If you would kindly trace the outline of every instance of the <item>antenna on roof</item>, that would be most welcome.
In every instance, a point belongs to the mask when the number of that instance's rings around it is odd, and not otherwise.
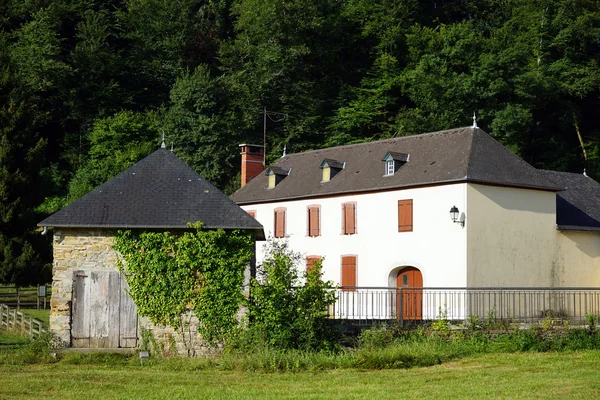
[[[284,146],[282,158],[286,156],[286,148],[287,144],[284,144]]]
[[[584,176],[587,177],[588,177],[587,173],[586,172],[586,168],[584,168],[583,173]]]
[[[165,137],[164,131],[162,131],[162,139],[161,148],[166,148]]]
[[[472,128],[478,128],[477,123],[477,119],[475,111],[473,114],[473,123]]]

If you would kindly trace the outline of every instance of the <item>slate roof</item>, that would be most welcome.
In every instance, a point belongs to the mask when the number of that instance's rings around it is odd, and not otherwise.
[[[590,231],[600,231],[600,184],[589,177],[582,174],[552,171],[543,171],[548,177],[558,185],[566,190],[557,193],[556,208],[557,206],[557,228],[563,230]]]
[[[230,197],[239,204],[247,204],[373,191],[386,190],[450,183],[467,182],[555,191],[562,187],[549,179],[548,175],[525,162],[479,128],[466,127],[425,134],[329,148],[287,155],[273,165],[279,168],[291,168],[290,176],[271,189],[267,190],[267,180],[261,175],[253,179]],[[381,160],[388,153],[410,154],[410,159],[391,176],[385,176],[385,163]],[[321,182],[322,172],[319,167],[324,159],[342,160],[346,162],[345,168],[327,182]]]
[[[325,164],[331,168],[342,169],[344,168],[344,162],[328,158],[326,158],[321,162],[321,166],[324,166]]]
[[[258,239],[265,239],[262,225],[211,184],[199,175],[170,151],[161,148],[66,207],[40,222],[37,226],[60,227],[128,228],[150,228],[177,229],[186,228],[188,223],[201,221],[206,228],[242,229],[255,230]]]

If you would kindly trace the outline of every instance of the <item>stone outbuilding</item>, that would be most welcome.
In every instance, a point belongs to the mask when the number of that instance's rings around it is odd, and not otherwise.
[[[54,255],[50,323],[50,329],[60,345],[65,347],[130,348],[138,346],[139,328],[148,322],[138,321],[135,305],[127,293],[125,281],[117,266],[118,256],[112,246],[115,233],[121,229],[183,231],[191,223],[200,221],[206,229],[240,229],[254,231],[256,240],[264,240],[263,226],[168,150],[164,146],[76,201],[40,222],[37,226],[54,229],[53,250]]]

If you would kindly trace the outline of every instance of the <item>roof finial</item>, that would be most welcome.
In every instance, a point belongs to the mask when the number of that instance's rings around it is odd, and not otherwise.
[[[282,158],[286,156],[286,148],[287,144],[284,144],[284,146]]]
[[[477,123],[477,119],[475,111],[473,114],[473,123],[472,128],[478,128]]]
[[[161,148],[166,148],[165,137],[164,131],[162,131],[162,139]]]

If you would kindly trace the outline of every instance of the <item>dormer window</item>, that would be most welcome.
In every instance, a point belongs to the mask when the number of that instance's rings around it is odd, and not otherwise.
[[[394,152],[388,152],[383,159],[385,163],[385,176],[393,176],[398,169],[408,161],[410,156],[409,154]]]
[[[289,175],[291,169],[286,168],[274,167],[267,168],[266,175],[268,178],[268,189],[276,188],[274,187],[279,184],[285,177]]]
[[[386,162],[386,175],[393,175],[395,172],[395,164],[394,160],[389,160],[387,161]]]
[[[331,180],[334,176],[345,168],[345,164],[346,163],[331,159],[324,159],[319,167],[323,170],[322,178],[322,182],[327,182]]]

